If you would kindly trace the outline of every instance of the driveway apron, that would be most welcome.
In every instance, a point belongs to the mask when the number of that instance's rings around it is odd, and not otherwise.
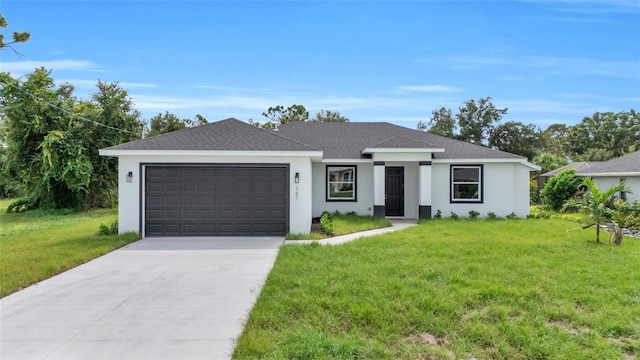
[[[283,239],[271,237],[253,238],[146,238],[6,297],[0,300],[0,359],[221,359],[230,358],[236,338],[240,335],[247,317],[274,262]]]

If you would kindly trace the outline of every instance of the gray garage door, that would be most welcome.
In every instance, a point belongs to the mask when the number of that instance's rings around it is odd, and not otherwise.
[[[284,166],[275,167],[261,166],[147,166],[145,182],[145,227],[147,236],[195,236],[218,235],[284,235],[288,229],[288,168]]]

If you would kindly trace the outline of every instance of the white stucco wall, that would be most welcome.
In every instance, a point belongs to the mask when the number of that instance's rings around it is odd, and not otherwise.
[[[289,232],[294,233],[309,233],[311,224],[312,196],[312,176],[311,161],[309,157],[294,157],[280,156],[276,157],[262,156],[172,156],[165,155],[157,156],[130,156],[119,156],[119,168],[118,172],[119,186],[118,190],[119,198],[119,232],[145,232],[140,228],[142,212],[140,208],[141,204],[141,190],[144,184],[140,167],[141,163],[175,164],[186,163],[212,163],[217,164],[234,163],[259,164],[263,163],[288,164],[290,177]],[[131,183],[126,182],[126,175],[130,170],[133,174],[133,179]],[[300,180],[297,185],[294,181],[294,176],[297,171],[300,175]]]
[[[471,210],[479,212],[481,217],[486,217],[488,212],[492,212],[501,217],[514,213],[519,217],[524,217],[529,214],[529,168],[521,164],[515,163],[485,163],[483,170],[483,203],[450,203],[450,163],[433,163],[432,168],[432,179],[433,183],[432,194],[432,212],[434,216],[439,209],[444,217],[449,217],[452,211],[461,217],[467,217]],[[468,163],[467,165],[478,165],[481,163]]]
[[[593,179],[601,190],[605,191],[611,187],[618,184],[622,178],[624,179],[627,186],[630,187],[633,193],[626,193],[626,202],[632,203],[640,200],[640,177],[593,177]],[[618,199],[620,194],[618,194],[617,197]]]
[[[344,213],[353,211],[361,215],[372,215],[374,202],[373,181],[373,163],[346,163],[312,163],[313,180],[312,191],[312,217],[319,217],[325,211],[333,212],[337,211]],[[326,201],[326,166],[339,166],[341,165],[350,166],[357,165],[356,180],[357,201]]]
[[[374,188],[373,181],[374,167],[372,163],[344,163],[342,164],[312,163],[313,175],[313,216],[318,217],[325,211],[333,212],[337,210],[342,213],[354,211],[361,215],[373,215],[374,195]],[[357,175],[356,179],[357,193],[357,201],[326,201],[326,166],[339,166],[342,165],[357,165]],[[418,216],[418,203],[419,199],[418,178],[418,162],[395,162],[387,161],[384,166],[393,166],[404,167],[405,193],[405,218],[416,219]],[[382,187],[380,197],[384,200],[384,187]]]

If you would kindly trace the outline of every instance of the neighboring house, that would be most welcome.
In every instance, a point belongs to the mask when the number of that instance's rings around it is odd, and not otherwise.
[[[598,185],[601,190],[605,190],[622,181],[624,181],[633,193],[619,193],[618,198],[624,199],[628,202],[640,201],[640,150],[626,155],[593,165],[593,166],[575,172],[577,176],[587,176],[592,178]]]
[[[538,176],[538,191],[541,191],[544,187],[549,178],[556,175],[565,170],[569,169],[573,169],[577,172],[587,169],[601,163],[602,162],[583,162],[577,161],[568,164],[559,168],[549,171]]]
[[[414,219],[428,219],[439,210],[445,218],[453,212],[464,217],[472,210],[486,216],[490,211],[502,217],[513,213],[523,218],[529,212],[529,174],[540,168],[523,157],[387,123],[335,123],[301,122],[284,124],[275,130],[264,130],[235,119],[228,119],[197,127],[177,131],[100,150],[101,155],[119,157],[119,232],[133,231],[149,236],[238,235],[282,235],[286,233],[309,233],[312,219],[326,211],[355,212],[359,214]]]

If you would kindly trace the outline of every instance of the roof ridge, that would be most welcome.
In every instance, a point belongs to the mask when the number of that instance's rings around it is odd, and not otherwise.
[[[261,128],[257,126],[252,125],[244,121],[234,118],[230,118],[222,120],[216,122],[231,121],[235,121],[254,129],[265,132],[266,133],[270,135],[268,136],[276,136],[280,138],[309,148],[316,151],[321,151],[312,146],[290,138],[283,135],[278,134],[277,131],[269,130]]]

